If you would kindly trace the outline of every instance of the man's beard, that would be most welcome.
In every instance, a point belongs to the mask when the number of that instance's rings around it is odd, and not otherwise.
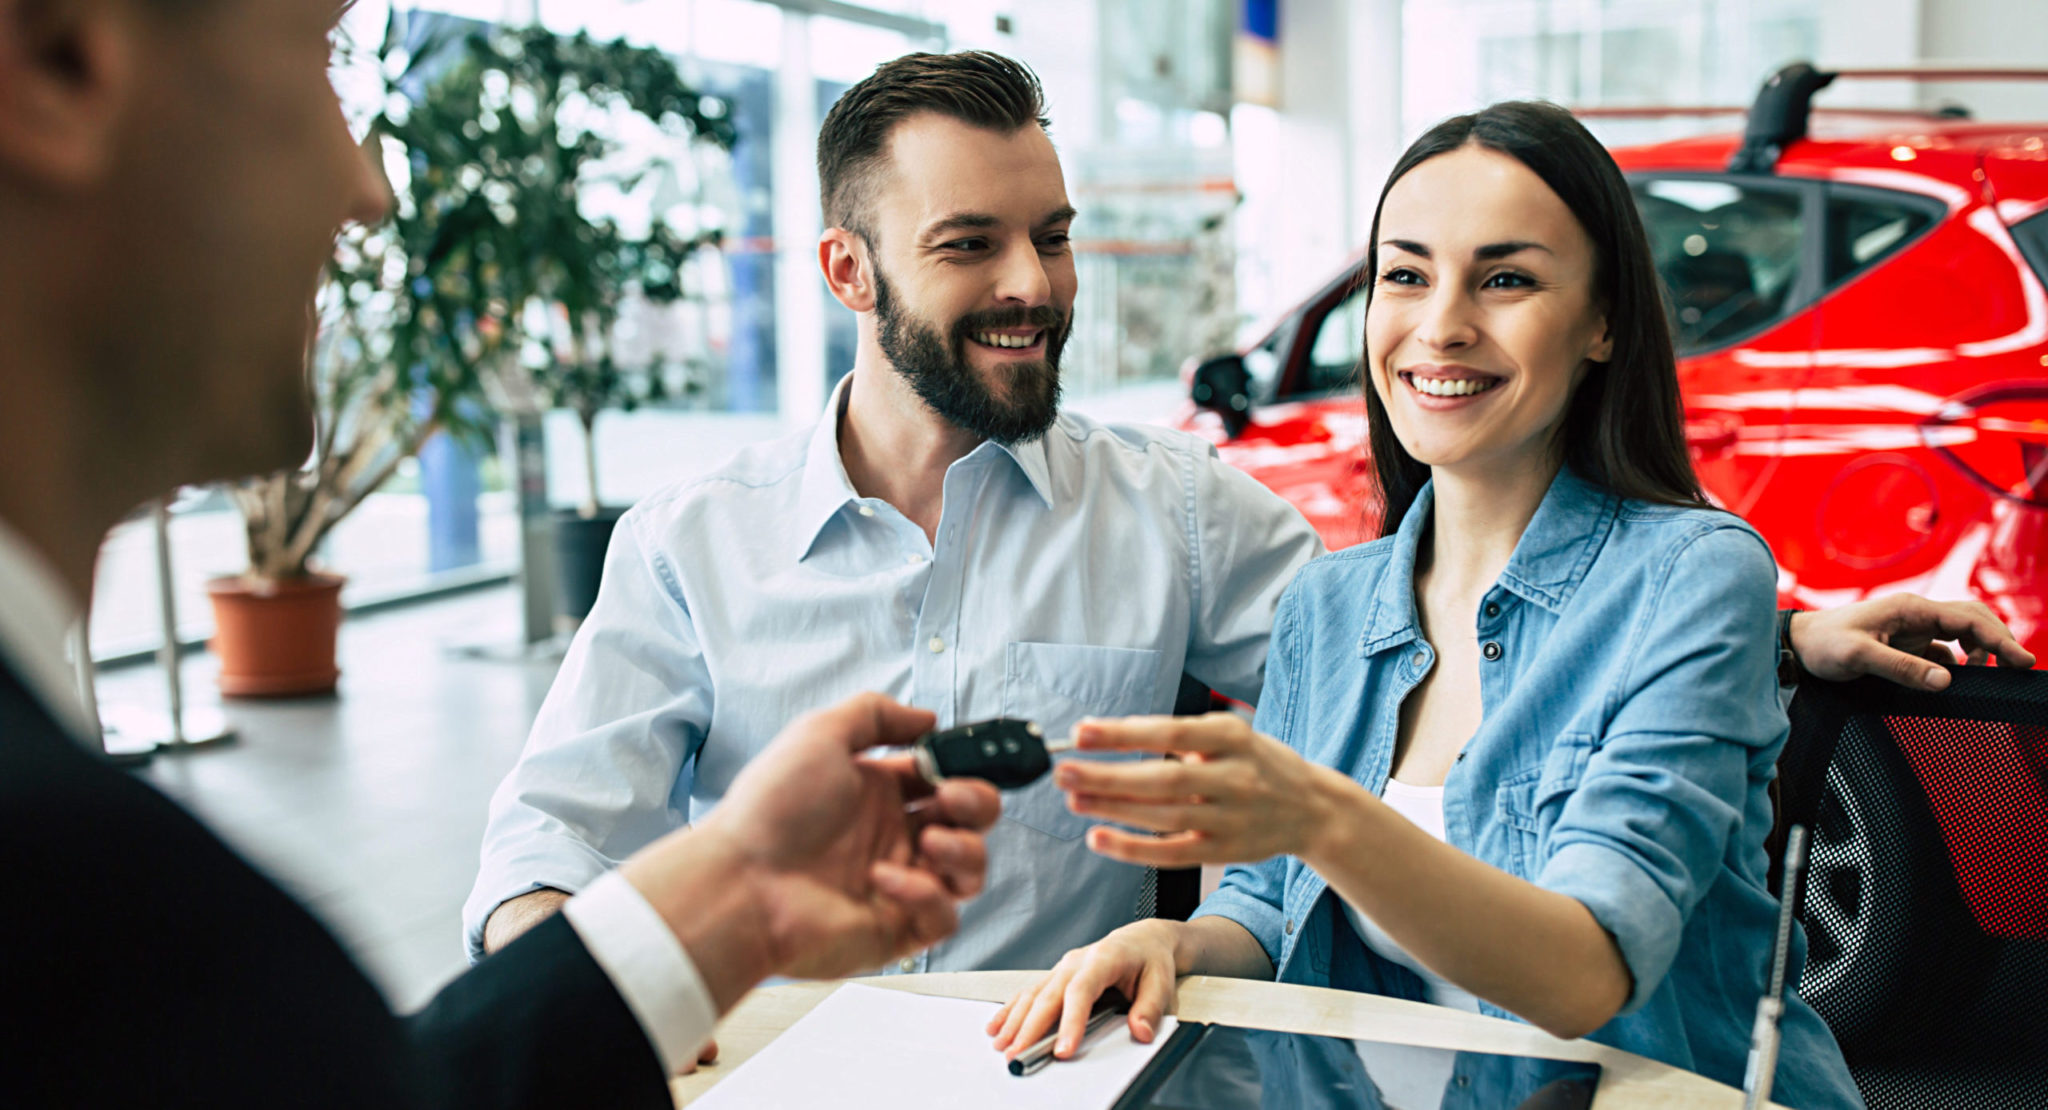
[[[1000,309],[970,314],[955,322],[950,339],[897,303],[887,281],[877,272],[875,305],[879,344],[885,356],[931,410],[963,430],[1007,446],[1040,438],[1056,420],[1061,392],[1058,362],[1071,328],[1071,319],[1052,307]],[[1047,337],[1043,360],[1007,362],[1007,398],[998,395],[968,361],[966,346],[974,332],[1030,326],[1044,328]]]

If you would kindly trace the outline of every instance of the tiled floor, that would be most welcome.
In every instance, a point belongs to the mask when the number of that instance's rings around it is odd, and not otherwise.
[[[556,669],[553,661],[499,662],[460,657],[449,649],[466,644],[511,645],[517,628],[516,599],[509,587],[348,621],[341,639],[342,689],[338,698],[267,702],[237,700],[221,708],[240,735],[230,744],[159,756],[139,774],[206,819],[222,836],[294,891],[338,932],[398,1007],[413,1009],[464,967],[459,910],[473,880],[488,798],[515,758]],[[162,709],[166,698],[162,673],[152,666],[117,670],[100,681],[101,701]],[[200,654],[184,666],[188,702],[219,706],[213,657]]]

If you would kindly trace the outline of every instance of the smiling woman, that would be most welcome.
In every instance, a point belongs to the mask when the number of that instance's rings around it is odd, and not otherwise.
[[[1643,232],[1614,161],[1562,108],[1514,102],[1439,124],[1400,159],[1374,218],[1364,332],[1373,458],[1385,507],[1383,536],[1308,564],[1277,609],[1257,717],[1090,722],[1075,729],[1081,750],[1180,753],[1180,761],[1066,762],[1054,774],[1074,813],[1099,821],[1087,843],[1112,859],[1158,866],[1235,863],[1190,922],[1136,922],[1067,957],[1000,1012],[988,1031],[1013,1055],[1058,1024],[1057,1055],[1071,1055],[1093,1000],[1112,985],[1132,997],[1131,1031],[1149,1040],[1184,974],[1230,975],[1378,993],[1527,1021],[1561,1037],[1586,1037],[1737,1084],[1778,912],[1764,875],[1775,760],[1788,734],[1774,673],[1775,569],[1768,549],[1742,520],[1704,505],[1683,446],[1673,354]],[[1810,1005],[1788,996],[1775,1091],[1787,1105],[1844,1110],[1861,1105],[1837,1044]],[[1530,1092],[1460,1076],[1471,1105],[1516,1105]]]

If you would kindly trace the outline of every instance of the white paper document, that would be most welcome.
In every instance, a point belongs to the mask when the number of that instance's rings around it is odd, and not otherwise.
[[[1107,1110],[1176,1027],[1173,1017],[1164,1018],[1151,1045],[1135,1043],[1125,1022],[1114,1022],[1089,1039],[1076,1059],[1056,1062],[1028,1076],[1013,1076],[983,1029],[999,1007],[996,1003],[926,996],[847,983],[691,1105],[704,1110],[803,1110],[830,1106],[844,1110],[972,1107],[981,1110]]]

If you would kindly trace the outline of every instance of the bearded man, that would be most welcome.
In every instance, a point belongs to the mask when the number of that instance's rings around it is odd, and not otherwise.
[[[873,690],[936,713],[941,728],[995,716],[1032,718],[1057,737],[1081,717],[1171,712],[1185,672],[1233,698],[1257,698],[1276,599],[1296,570],[1323,548],[1306,521],[1279,497],[1218,459],[1207,441],[1161,428],[1111,426],[1059,410],[1061,353],[1072,327],[1077,280],[1068,229],[1073,217],[1037,80],[1025,66],[989,52],[897,58],[849,90],[826,116],[817,145],[825,218],[818,259],[833,294],[860,318],[856,360],[815,429],[745,451],[713,474],[655,493],[618,522],[595,607],[580,630],[518,763],[496,794],[465,924],[473,955],[496,949],[650,840],[705,815],[791,712]],[[1147,870],[1094,856],[1050,779],[1005,797],[1004,818],[989,835],[987,890],[964,908],[957,937],[889,965],[888,972],[1048,967],[1066,950],[1153,911]]]

